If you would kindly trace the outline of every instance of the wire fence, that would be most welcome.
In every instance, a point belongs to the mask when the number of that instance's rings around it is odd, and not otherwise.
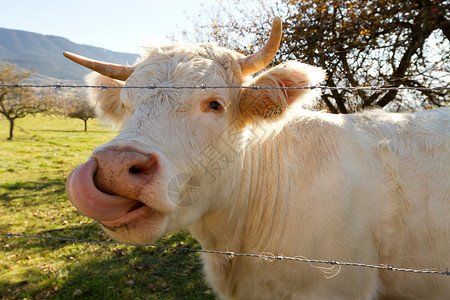
[[[242,89],[265,90],[303,90],[307,89],[336,90],[341,90],[356,91],[360,90],[365,91],[383,91],[402,90],[419,91],[436,92],[450,90],[450,87],[445,86],[425,87],[397,86],[388,87],[372,86],[347,86],[343,87],[339,86],[337,87],[320,85],[316,85],[300,87],[263,86],[209,86],[205,84],[190,86],[160,86],[156,85],[140,86],[135,86],[131,85],[123,86],[93,85],[84,85],[64,84],[58,83],[56,84],[0,84],[0,87],[13,88],[52,88],[58,90],[65,88],[83,88],[106,89],[148,89],[152,90],[159,89],[198,89],[202,90],[213,89]]]
[[[229,258],[238,257],[247,257],[258,258],[270,261],[291,261],[303,263],[313,263],[330,265],[335,266],[345,266],[365,268],[390,271],[423,274],[450,275],[450,272],[447,266],[446,271],[442,271],[427,269],[404,268],[381,264],[377,265],[332,260],[309,259],[302,256],[292,257],[280,255],[264,254],[257,254],[237,253],[229,251],[206,250],[202,249],[194,249],[186,247],[176,247],[164,245],[151,244],[139,245],[110,241],[106,241],[87,239],[64,238],[58,237],[20,234],[8,233],[0,233],[0,236],[13,237],[35,238],[42,239],[73,242],[84,243],[91,243],[115,245],[122,245],[138,247],[147,247],[179,251],[202,253],[222,255],[228,256]],[[338,270],[335,275],[340,272]]]
[[[222,251],[199,249],[194,249],[186,247],[176,247],[164,245],[151,244],[139,245],[109,241],[55,237],[13,233],[0,233],[0,236],[11,238],[31,238],[71,242],[82,243],[90,243],[116,245],[123,245],[139,247],[147,247],[178,251],[203,253],[210,254],[225,255],[231,258],[236,257],[245,257],[258,258],[270,261],[290,261],[302,263],[317,264],[322,264],[341,267],[342,266],[366,268],[398,272],[403,272],[421,274],[450,275],[449,269],[444,270],[405,268],[383,264],[378,265],[332,260],[310,259],[302,256],[292,257],[280,255],[266,254],[257,254],[237,253],[229,251]],[[400,86],[394,87],[362,86],[354,87],[350,86],[342,87],[334,87],[321,85],[300,87],[262,86],[210,86],[206,85],[182,86],[160,86],[156,85],[142,86],[120,86],[94,85],[79,85],[55,83],[57,84],[0,84],[0,87],[13,88],[51,88],[56,90],[60,90],[64,88],[82,88],[105,89],[148,89],[152,90],[159,89],[189,89],[193,90],[224,89],[242,89],[265,90],[273,89],[282,90],[297,90],[312,89],[350,91],[381,91],[402,90],[435,92],[450,90],[450,87],[443,86],[427,87],[420,87]],[[332,276],[337,275],[338,271]]]

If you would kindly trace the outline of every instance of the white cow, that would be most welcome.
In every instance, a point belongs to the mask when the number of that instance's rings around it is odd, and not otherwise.
[[[443,270],[450,266],[450,108],[407,114],[391,114],[380,111],[349,115],[334,115],[306,110],[301,107],[316,96],[308,89],[287,90],[261,89],[175,89],[170,87],[247,85],[285,87],[307,86],[323,81],[324,70],[292,61],[277,66],[255,77],[248,76],[261,70],[271,61],[280,41],[281,23],[276,19],[268,42],[263,49],[249,57],[211,44],[187,44],[148,48],[146,55],[132,67],[108,64],[65,53],[67,57],[100,73],[89,77],[90,83],[111,86],[159,86],[155,89],[102,89],[92,93],[101,117],[122,128],[120,134],[109,142],[95,149],[88,161],[74,170],[67,180],[67,192],[71,201],[82,213],[101,222],[108,233],[118,241],[148,244],[167,232],[187,227],[204,249],[301,257],[413,268]],[[326,265],[204,254],[202,258],[208,282],[224,299],[450,299],[450,276],[403,273],[351,267],[331,268]]]

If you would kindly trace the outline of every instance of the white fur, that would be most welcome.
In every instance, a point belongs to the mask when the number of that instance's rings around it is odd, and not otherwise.
[[[379,111],[350,115],[333,115],[292,108],[313,97],[308,91],[293,95],[268,96],[261,91],[229,89],[207,90],[122,90],[120,95],[108,95],[108,99],[120,99],[121,117],[108,117],[110,111],[102,112],[110,121],[123,122],[123,132],[105,146],[124,141],[158,153],[163,157],[167,179],[185,171],[200,179],[201,187],[197,202],[188,207],[179,207],[170,213],[168,223],[161,225],[162,231],[171,231],[187,226],[205,249],[250,253],[282,255],[296,257],[443,270],[450,265],[450,125],[450,108],[411,114],[390,114]],[[444,299],[450,295],[450,276],[409,274],[354,267],[335,268],[331,266],[204,254],[203,259],[207,280],[223,299],[374,299],[383,298],[428,299]],[[211,45],[148,48],[148,56],[139,61],[135,73],[127,80],[126,85],[191,86],[195,84],[222,85],[252,84],[273,75],[276,81],[287,68],[293,77],[304,78],[293,81],[306,85],[323,80],[323,70],[293,62],[274,68],[254,79],[241,76],[237,61],[239,54]],[[277,119],[265,120],[258,113],[271,96],[288,111]],[[116,239],[144,243],[152,241],[140,237],[146,228],[109,232]],[[201,103],[209,97],[221,97],[226,108],[223,114],[201,111]],[[246,113],[240,105],[251,98],[261,102]],[[219,150],[221,155],[208,162],[206,150],[211,147]],[[221,162],[223,169],[214,168]]]

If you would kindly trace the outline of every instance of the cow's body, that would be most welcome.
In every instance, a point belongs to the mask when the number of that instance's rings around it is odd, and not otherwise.
[[[248,149],[243,170],[239,206],[226,208],[208,214],[190,228],[204,248],[245,253],[263,253],[296,257],[409,267],[420,269],[434,268],[444,271],[450,260],[450,229],[449,127],[450,108],[413,114],[389,114],[377,111],[369,113],[346,116],[306,112],[272,139]],[[259,260],[252,258],[218,256],[208,253],[204,258],[209,281],[231,299],[273,299],[274,295],[280,299],[373,299],[380,295],[403,299],[445,299],[450,293],[450,280],[447,276],[404,274],[353,267],[338,268],[328,265]]]
[[[254,56],[244,58],[241,54],[208,44],[149,48],[146,56],[134,66],[121,68],[76,57],[72,59],[117,80],[97,75],[91,76],[90,83],[98,85],[159,86],[155,89],[101,89],[92,95],[102,118],[124,128],[116,138],[94,150],[91,159],[71,172],[67,185],[68,197],[81,212],[101,222],[112,237],[125,242],[142,243],[152,242],[166,232],[188,227],[204,249],[256,254],[270,254],[313,259],[333,260],[369,264],[383,264],[408,268],[445,270],[450,264],[450,141],[450,108],[412,114],[390,114],[378,111],[346,116],[312,112],[299,107],[314,96],[309,89],[276,90],[264,89],[176,89],[170,88],[205,84],[209,86],[246,85],[284,87],[308,86],[322,81],[325,73],[319,69],[295,62],[282,64],[254,78],[247,75],[256,72]],[[249,257],[230,257],[214,254],[204,254],[203,259],[208,280],[221,296],[228,299],[375,299],[379,298],[442,299],[450,295],[450,277],[441,275],[419,275],[356,267],[343,267],[287,261],[270,261]],[[176,187],[172,184],[179,175],[187,179]]]

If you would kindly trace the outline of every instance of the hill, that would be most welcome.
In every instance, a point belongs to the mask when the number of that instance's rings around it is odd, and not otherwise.
[[[95,59],[122,64],[133,64],[138,56],[137,54],[115,52],[102,48],[74,43],[67,39],[62,37],[40,34],[18,30],[0,28],[0,61],[6,61],[17,64],[20,67],[33,70],[36,72],[33,76],[33,81],[52,83],[56,81],[65,81],[79,83],[83,82],[83,77],[90,72],[86,68],[79,66],[63,57],[63,51],[67,51],[72,52]]]

